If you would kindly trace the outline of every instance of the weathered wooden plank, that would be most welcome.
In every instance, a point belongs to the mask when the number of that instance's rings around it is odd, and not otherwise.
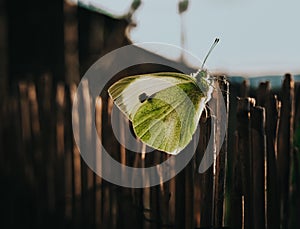
[[[277,149],[278,155],[277,154],[278,168],[278,174],[280,189],[280,203],[281,201],[280,210],[280,223],[282,229],[288,228],[289,208],[289,198],[290,172],[290,168],[291,158],[293,150],[293,140],[294,124],[293,126],[294,118],[294,82],[292,77],[290,74],[286,74],[283,83],[281,91],[281,105],[279,126],[277,139],[278,141]]]
[[[216,159],[216,163],[215,167],[216,171],[215,176],[215,184],[214,215],[214,227],[220,227],[224,226],[224,220],[225,198],[225,186],[226,180],[227,158],[227,136],[225,136],[223,143],[220,149],[219,155]],[[215,141],[217,146],[220,145],[220,141],[222,140],[220,135],[223,130],[219,129],[222,128],[220,124],[223,123],[228,123],[229,101],[229,84],[225,76],[219,76],[218,81],[219,87],[223,95],[225,106],[226,111],[226,115],[222,116],[221,101],[216,100],[216,108],[217,114],[215,114],[218,118],[218,122],[216,126],[216,137]],[[227,129],[226,132],[227,134]]]
[[[73,147],[74,147],[73,143],[72,120],[71,121],[72,117],[71,111],[72,107],[72,100],[70,94],[70,87],[68,84],[65,88],[65,105],[64,103],[65,108],[64,117],[65,115],[64,126],[65,130],[64,143],[65,146],[64,161],[65,185],[64,183],[65,195],[65,217],[68,222],[73,222],[75,214],[75,198],[74,179],[73,175],[74,175]]]
[[[56,96],[55,110],[54,108],[56,122],[54,128],[55,133],[56,137],[56,152],[52,152],[56,154],[54,166],[55,172],[55,178],[56,206],[57,206],[56,210],[56,214],[60,217],[64,218],[66,209],[66,196],[65,185],[66,181],[65,164],[65,148],[66,150],[65,143],[65,122],[66,122],[65,118],[66,100],[65,87],[64,83],[60,83],[56,85],[56,93],[55,98]]]
[[[296,228],[298,224],[299,218],[299,213],[298,209],[300,209],[300,198],[299,194],[300,188],[300,84],[299,82],[295,82],[295,109],[294,128],[295,126],[294,135],[294,139],[293,145],[294,151],[292,156],[291,167],[292,167],[291,172],[291,182],[290,189],[291,193],[290,198],[290,209],[291,213],[289,219],[289,228]]]
[[[200,180],[194,182],[199,185],[197,187],[197,193],[195,190],[195,194],[199,195],[199,202],[196,204],[199,205],[200,219],[200,227],[208,227],[212,226],[213,221],[212,212],[214,202],[213,201],[213,166],[211,166],[205,173],[201,174],[198,173],[198,169],[195,170],[195,180]],[[207,146],[210,136],[212,130],[211,127],[211,117],[206,118],[204,113],[200,121],[200,135],[198,147],[196,153],[196,169],[199,166]]]
[[[185,228],[185,222],[186,218],[185,211],[186,213],[185,204],[185,194],[186,196],[185,189],[185,170],[183,170],[177,174],[175,178],[176,182],[175,183],[175,225],[174,225],[176,229],[183,228]]]
[[[249,96],[250,85],[249,84],[249,80],[244,80],[241,85],[240,88],[240,96],[241,98],[245,98]]]
[[[237,127],[238,133],[239,151],[241,155],[241,165],[242,183],[242,187],[244,199],[244,229],[253,228],[253,182],[252,178],[253,170],[252,171],[253,165],[253,158],[251,153],[252,151],[251,138],[251,134],[250,109],[255,105],[255,100],[250,98],[245,98],[238,101],[237,121],[238,121]]]
[[[64,1],[64,7],[63,5],[64,15],[64,50],[65,72],[65,80],[67,84],[75,83],[79,84],[78,83],[80,79],[79,69],[78,42],[78,29],[77,8],[78,8],[75,4],[73,5],[70,4],[66,1]]]
[[[102,179],[100,176],[96,176],[95,179],[95,185],[96,189],[95,196],[95,214],[94,212],[95,218],[95,228],[103,228],[102,223],[102,216],[103,208],[102,210],[103,196]],[[101,144],[102,142],[102,99],[99,95],[96,100],[95,120],[95,124],[97,131],[97,136]],[[97,171],[102,171],[102,148],[98,147],[100,148],[96,148],[97,152],[96,153],[96,167]]]
[[[266,216],[266,228],[279,229],[280,227],[280,203],[278,193],[277,164],[276,160],[277,152],[277,139],[276,139],[278,128],[280,103],[275,95],[271,92],[270,83],[266,82],[260,84],[257,94],[258,105],[265,107],[266,117],[266,142],[267,150],[265,162],[266,166]]]
[[[252,171],[251,178],[253,181],[253,199],[250,201],[253,201],[253,228],[261,229],[266,227],[265,220],[265,202],[266,198],[265,193],[266,182],[265,171],[266,147],[265,124],[265,108],[258,106],[251,108],[250,112],[251,118],[251,146],[252,144],[251,152],[253,161],[252,166]]]
[[[72,209],[73,223],[76,225],[80,225],[82,220],[82,213],[81,215],[82,210],[80,202],[82,193],[82,185],[81,170],[80,153],[75,141],[73,137],[72,140],[70,144],[71,149],[72,167]],[[72,114],[74,122],[78,125],[79,121],[78,106],[75,102],[74,104],[74,99],[77,88],[76,84],[71,84],[70,87],[70,108],[74,105],[73,110],[74,112]],[[79,132],[73,129],[73,134],[79,137]]]
[[[79,120],[80,124],[79,125],[79,135],[80,139],[79,140],[81,145],[92,145],[92,127],[95,125],[92,122],[92,113],[91,106],[93,101],[90,95],[89,89],[89,85],[87,80],[85,80],[81,82],[82,84],[82,90],[78,91],[79,99],[78,97],[78,102],[82,104],[83,110],[77,111],[86,118]],[[93,206],[92,202],[93,196],[93,189],[94,183],[93,172],[86,163],[82,157],[80,158],[81,168],[81,189],[82,193],[81,198],[82,216],[83,220],[83,225],[92,225],[94,220],[93,219],[94,216],[93,211]],[[93,156],[92,162],[93,160],[95,163],[94,152],[86,152]],[[84,127],[84,129],[80,129],[80,127]]]
[[[194,157],[193,157],[184,170],[185,172],[185,198],[185,228],[193,228],[195,227],[194,216],[194,171],[196,170],[194,162]],[[197,147],[194,143],[194,147],[196,148]]]
[[[242,195],[242,173],[241,169],[242,169],[241,165],[242,165],[240,152],[239,151],[238,133],[236,130],[234,137],[235,137],[234,141],[232,166],[232,185],[231,190],[230,201],[229,224],[231,228],[236,229],[242,228],[243,219],[244,215],[243,216]]]

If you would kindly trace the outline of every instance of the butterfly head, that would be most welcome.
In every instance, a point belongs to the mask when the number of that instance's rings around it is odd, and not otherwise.
[[[212,83],[213,85],[212,79],[209,75],[207,71],[208,70],[204,68],[204,64],[205,64],[208,57],[214,48],[218,43],[219,42],[219,38],[216,38],[214,42],[208,52],[204,59],[204,60],[200,69],[194,74],[192,75],[195,77],[197,84],[204,95],[209,100],[212,92],[213,90],[213,88]]]
[[[194,74],[194,76],[196,80],[198,86],[205,96],[207,96],[208,93],[210,93],[212,86],[212,80],[208,73],[206,69],[201,69],[201,70]]]

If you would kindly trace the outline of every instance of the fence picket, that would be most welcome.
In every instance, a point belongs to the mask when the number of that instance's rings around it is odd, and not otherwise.
[[[288,228],[289,208],[289,201],[290,189],[289,191],[290,177],[291,160],[293,149],[292,147],[293,143],[293,139],[294,105],[294,82],[292,76],[286,73],[281,92],[281,105],[279,126],[277,138],[278,142],[277,149],[278,173],[280,197],[280,223],[282,229]]]

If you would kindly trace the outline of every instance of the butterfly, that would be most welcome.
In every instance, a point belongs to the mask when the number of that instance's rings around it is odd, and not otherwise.
[[[108,93],[116,105],[132,123],[132,125],[135,135],[145,144],[155,149],[171,154],[176,155],[186,147],[192,139],[193,135],[196,131],[201,115],[205,108],[206,104],[211,98],[214,87],[213,80],[209,75],[206,69],[203,68],[205,62],[210,53],[219,41],[217,37],[205,58],[201,67],[197,72],[190,75],[186,74],[171,72],[164,72],[129,76],[121,79],[108,88]]]

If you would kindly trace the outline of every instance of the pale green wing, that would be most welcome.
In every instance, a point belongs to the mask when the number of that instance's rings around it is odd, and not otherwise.
[[[185,82],[162,90],[153,95],[152,97],[145,100],[135,113],[132,121],[135,134],[146,144],[156,149],[172,154],[177,154],[184,148],[187,146],[196,130],[199,120],[207,99],[196,84],[193,82]]]
[[[108,91],[110,96],[114,101],[121,111],[126,115],[128,119],[132,121],[134,115],[139,108],[142,104],[142,100],[141,96],[144,96],[146,98],[151,96],[160,91],[165,89],[182,83],[186,83],[190,82],[196,84],[196,82],[194,78],[188,75],[183,74],[179,73],[167,72],[165,73],[157,73],[141,75],[132,76],[124,78],[118,81],[111,86]]]

